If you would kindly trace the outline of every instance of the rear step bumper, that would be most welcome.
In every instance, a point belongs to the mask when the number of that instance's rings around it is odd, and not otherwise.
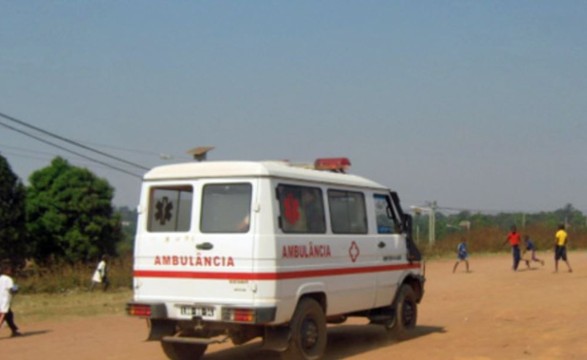
[[[226,342],[230,338],[226,337],[206,338],[186,337],[168,336],[164,336],[160,341],[170,343],[192,344],[207,345],[214,344],[218,344]]]

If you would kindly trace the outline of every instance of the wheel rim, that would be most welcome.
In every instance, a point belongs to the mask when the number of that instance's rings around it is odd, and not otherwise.
[[[304,349],[310,349],[314,347],[318,343],[319,333],[317,324],[311,319],[306,319],[303,323],[301,329],[301,344]]]

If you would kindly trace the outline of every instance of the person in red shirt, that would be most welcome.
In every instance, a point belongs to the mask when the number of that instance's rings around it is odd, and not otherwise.
[[[513,262],[513,271],[517,271],[521,258],[520,248],[521,238],[520,234],[518,233],[515,225],[512,225],[510,231],[507,236],[506,241],[503,243],[504,245],[509,242],[512,250]]]

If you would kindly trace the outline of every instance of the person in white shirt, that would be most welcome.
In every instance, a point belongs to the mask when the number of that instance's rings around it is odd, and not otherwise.
[[[92,284],[90,290],[93,290],[98,284],[102,284],[103,292],[107,290],[109,283],[107,272],[107,256],[103,255],[100,262],[99,262],[95,271],[92,278]]]
[[[14,315],[11,308],[12,295],[17,292],[18,288],[11,277],[12,271],[10,264],[4,262],[0,264],[0,326],[2,326],[5,320],[12,332],[13,337],[23,335],[19,332],[14,320]]]

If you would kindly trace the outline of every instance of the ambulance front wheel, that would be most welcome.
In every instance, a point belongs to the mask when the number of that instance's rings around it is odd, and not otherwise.
[[[195,344],[176,343],[161,341],[162,348],[167,357],[171,360],[197,360],[201,359],[207,348],[207,345]]]
[[[393,306],[394,314],[394,319],[385,325],[387,331],[392,337],[401,340],[406,339],[409,335],[410,331],[415,328],[417,319],[417,304],[415,292],[412,287],[404,283],[400,288],[397,298]]]
[[[326,320],[324,311],[320,305],[316,300],[309,298],[304,298],[298,304],[290,323],[290,331],[291,333],[288,348],[281,353],[282,360],[311,360],[320,359],[323,355],[325,351],[327,341]]]

